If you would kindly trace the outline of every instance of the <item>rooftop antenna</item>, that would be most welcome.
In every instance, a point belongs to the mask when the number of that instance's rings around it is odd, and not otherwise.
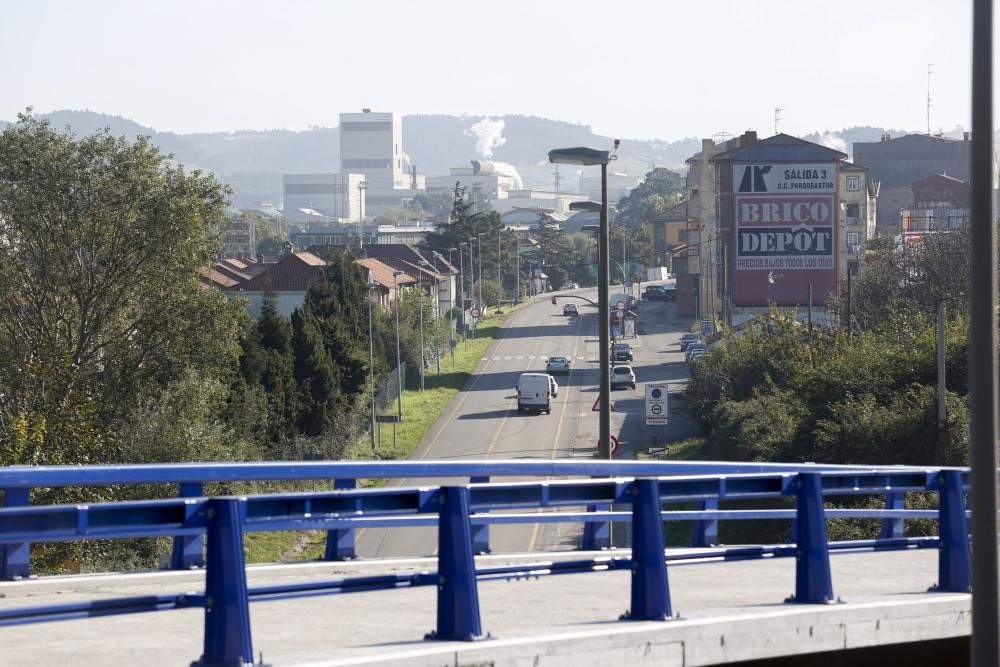
[[[776,136],[779,132],[779,123],[786,118],[786,116],[782,116],[781,113],[790,110],[787,108],[775,107],[774,112],[774,133]]]
[[[927,135],[931,136],[931,123],[930,118],[932,102],[931,93],[931,77],[934,72],[933,67],[933,63],[929,63],[927,66]]]

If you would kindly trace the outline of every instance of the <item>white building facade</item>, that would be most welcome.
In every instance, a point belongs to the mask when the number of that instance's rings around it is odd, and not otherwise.
[[[345,173],[341,174],[284,174],[283,179],[284,214],[289,222],[298,224],[318,223],[327,224],[335,222],[354,222],[363,219],[366,213],[366,192],[363,188],[364,176],[356,173]]]

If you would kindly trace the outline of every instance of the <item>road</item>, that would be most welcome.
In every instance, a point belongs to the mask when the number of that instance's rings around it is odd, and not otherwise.
[[[452,400],[411,458],[420,459],[558,458],[595,456],[599,415],[592,410],[598,392],[599,370],[596,308],[578,299],[579,316],[569,317],[562,315],[562,304],[571,300],[562,298],[554,306],[547,295],[513,313],[461,392]],[[654,444],[652,436],[645,442],[642,418],[642,382],[686,379],[686,367],[675,343],[682,332],[678,322],[671,322],[673,304],[659,303],[647,306],[652,336],[640,337],[636,349],[637,390],[619,390],[613,393],[612,432],[623,440],[623,450]],[[535,527],[501,526],[491,527],[490,546],[499,553],[578,548],[582,527],[538,523]],[[550,415],[517,415],[515,386],[521,372],[545,370],[545,360],[554,354],[571,358],[573,367],[569,376],[557,376],[560,387]],[[433,555],[437,547],[436,530],[404,529],[358,531],[358,554],[363,557],[395,557]],[[437,484],[447,480],[397,480],[398,485]],[[595,289],[573,292],[596,302]]]

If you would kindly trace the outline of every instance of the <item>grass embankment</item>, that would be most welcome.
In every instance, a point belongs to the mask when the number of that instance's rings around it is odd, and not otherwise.
[[[375,453],[371,451],[370,438],[367,434],[350,450],[345,458],[357,460],[372,459],[405,460],[418,446],[435,422],[440,418],[450,401],[460,392],[499,333],[501,325],[512,312],[525,306],[529,301],[518,306],[505,310],[504,314],[487,316],[480,323],[474,339],[459,343],[455,349],[454,364],[450,354],[443,358],[440,376],[434,367],[425,370],[425,390],[404,388],[402,406],[403,422],[396,425],[395,443],[393,443],[393,424],[382,424],[380,444],[378,439]],[[298,533],[253,533],[246,536],[247,562],[275,562],[283,559],[306,560],[321,558],[324,550],[325,533],[314,531],[305,535]],[[395,408],[394,404],[384,411],[391,415]]]

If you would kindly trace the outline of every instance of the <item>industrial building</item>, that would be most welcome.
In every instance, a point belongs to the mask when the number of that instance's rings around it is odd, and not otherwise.
[[[381,215],[387,208],[398,207],[425,189],[424,177],[416,175],[416,165],[409,165],[409,169],[404,169],[405,155],[403,148],[402,121],[396,113],[378,113],[365,108],[361,113],[340,113],[340,164],[342,174],[360,174],[365,184],[365,200],[366,214],[370,216]]]
[[[301,224],[323,224],[356,222],[362,220],[366,214],[366,192],[364,188],[365,176],[357,173],[343,173],[341,174],[285,174],[282,179],[283,187],[284,215],[290,223]]]

